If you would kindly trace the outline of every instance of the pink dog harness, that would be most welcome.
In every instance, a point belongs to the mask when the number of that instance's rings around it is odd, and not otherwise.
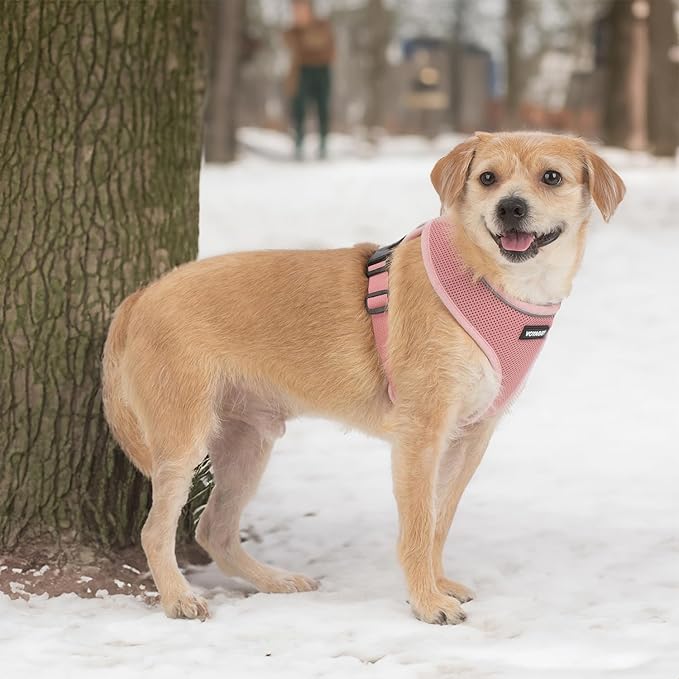
[[[429,280],[442,302],[456,320],[484,353],[497,374],[500,382],[499,394],[486,413],[481,413],[474,419],[479,420],[483,415],[497,413],[507,406],[517,394],[540,351],[560,305],[534,305],[512,299],[494,290],[485,279],[476,280],[453,248],[451,236],[452,225],[442,216],[417,228],[405,240],[420,237],[423,261]],[[378,250],[368,260],[366,271],[368,278],[368,292],[366,296],[366,308],[371,317],[377,350],[388,381],[388,391],[391,401],[395,400],[395,391],[388,364],[388,337],[389,265],[393,251],[401,241]]]

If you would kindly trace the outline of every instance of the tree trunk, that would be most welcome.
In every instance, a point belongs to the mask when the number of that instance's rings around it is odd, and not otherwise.
[[[242,31],[245,15],[245,0],[206,0],[206,9],[209,62],[209,91],[205,117],[205,158],[207,162],[230,162],[235,159],[237,150],[236,139],[239,81],[242,41]]]
[[[469,27],[469,18],[470,0],[455,0],[451,5],[450,10],[453,16],[451,48],[450,53],[450,88],[451,92],[450,107],[450,117],[452,128],[461,131],[462,127],[463,110],[462,99],[464,84],[464,67],[463,63],[464,55],[465,37]],[[479,124],[479,129],[483,128],[483,124]]]
[[[368,0],[365,10],[366,29],[368,33],[368,38],[366,46],[367,67],[365,75],[365,97],[366,107],[363,121],[366,128],[368,141],[377,143],[376,128],[385,125],[384,114],[385,93],[384,89],[388,66],[386,52],[391,36],[391,19],[384,5],[383,0]]]
[[[637,0],[616,0],[612,5],[607,21],[607,38],[608,52],[607,56],[608,82],[605,117],[604,121],[606,141],[610,144],[634,150],[644,149],[647,144],[647,95],[648,73],[648,33],[647,20],[643,13],[648,5]]]
[[[679,63],[670,59],[670,51],[677,43],[677,33],[674,25],[673,16],[674,9],[672,0],[653,0],[650,4],[649,28],[650,59],[648,104],[649,124],[649,140],[654,154],[662,156],[674,156],[679,142]]]
[[[0,118],[0,287],[2,298],[0,309],[0,553],[30,541],[47,540],[58,547],[72,542],[120,549],[137,541],[150,499],[149,486],[114,445],[102,415],[100,387],[100,357],[111,313],[127,294],[167,270],[197,255],[202,80],[197,5],[183,0],[108,0],[104,1],[0,0],[0,62],[3,66]]]
[[[528,11],[528,0],[508,0],[507,5],[505,49],[506,49],[506,84],[507,90],[505,104],[504,129],[517,129],[520,125],[520,110],[525,80],[522,71],[524,66],[521,53],[521,44],[522,28],[525,22]]]

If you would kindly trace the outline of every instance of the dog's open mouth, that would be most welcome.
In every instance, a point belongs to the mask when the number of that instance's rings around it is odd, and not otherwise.
[[[497,244],[503,255],[512,262],[520,262],[525,261],[537,255],[540,248],[554,242],[561,234],[563,230],[560,226],[547,233],[538,235],[537,233],[517,230],[507,230],[500,234],[496,234],[489,230],[489,232]]]

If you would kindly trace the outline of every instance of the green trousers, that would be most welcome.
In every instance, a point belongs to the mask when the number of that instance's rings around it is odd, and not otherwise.
[[[320,66],[300,66],[298,89],[292,100],[292,115],[295,132],[296,147],[300,149],[303,142],[307,104],[311,103],[315,106],[318,117],[318,122],[321,150],[325,150],[325,142],[329,127],[330,66],[326,65]]]

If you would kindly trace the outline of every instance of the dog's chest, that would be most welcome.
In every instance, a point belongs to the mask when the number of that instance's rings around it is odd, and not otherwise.
[[[465,383],[456,385],[455,390],[458,399],[462,393],[462,399],[460,405],[460,422],[465,423],[470,423],[488,411],[497,398],[500,390],[501,382],[498,374],[487,359],[479,350],[476,359],[471,361],[461,373],[461,380]]]

